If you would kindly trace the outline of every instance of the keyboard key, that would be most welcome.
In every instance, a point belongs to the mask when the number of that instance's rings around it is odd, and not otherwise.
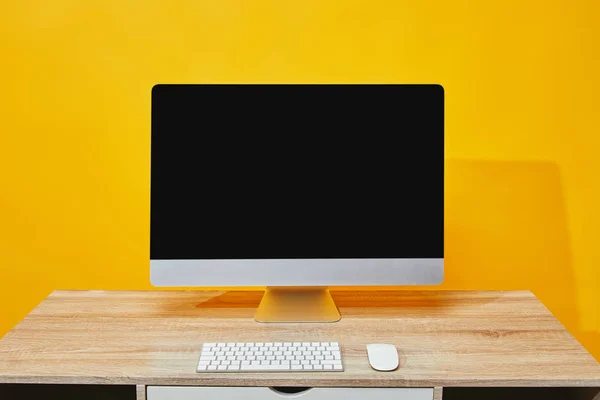
[[[258,371],[266,367],[259,365],[240,365],[240,370],[245,371]]]

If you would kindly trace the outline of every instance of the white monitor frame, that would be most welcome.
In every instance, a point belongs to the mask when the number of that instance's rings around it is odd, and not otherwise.
[[[276,286],[280,287],[313,286],[331,287],[336,286],[371,286],[436,285],[441,284],[444,278],[444,258],[400,258],[396,259],[230,259],[176,260],[150,260],[150,276],[152,285],[159,287],[253,287]]]

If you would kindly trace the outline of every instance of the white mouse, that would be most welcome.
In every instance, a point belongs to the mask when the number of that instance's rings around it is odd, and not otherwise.
[[[367,351],[370,364],[373,369],[380,371],[393,371],[399,366],[399,359],[397,350],[395,346],[390,344],[367,344]]]

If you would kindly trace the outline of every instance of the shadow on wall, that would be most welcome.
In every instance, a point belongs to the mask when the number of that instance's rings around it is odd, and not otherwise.
[[[472,289],[476,290],[521,289],[531,290],[571,333],[578,328],[578,318],[575,281],[572,263],[566,213],[558,167],[551,162],[519,161],[493,161],[449,159],[446,164],[445,237],[445,274],[444,289]]]

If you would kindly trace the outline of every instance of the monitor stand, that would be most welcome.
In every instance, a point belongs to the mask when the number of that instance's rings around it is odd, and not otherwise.
[[[265,293],[255,314],[254,319],[258,322],[270,323],[293,322],[305,322],[328,323],[340,321],[341,316],[327,287],[267,287]]]

